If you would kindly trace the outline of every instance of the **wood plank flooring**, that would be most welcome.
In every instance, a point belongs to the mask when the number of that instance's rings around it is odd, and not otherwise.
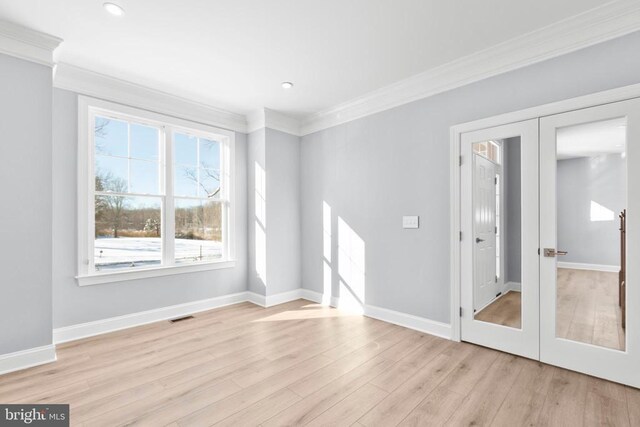
[[[519,329],[521,328],[521,292],[513,291],[510,290],[505,294],[501,296],[474,316],[476,320],[507,326]]]
[[[618,273],[558,268],[557,282],[558,290],[557,313],[557,336],[568,339],[620,350],[625,350],[625,334],[622,324],[621,312],[618,302]]]
[[[618,277],[616,273],[558,268],[557,277],[558,296],[557,307],[557,336],[572,340],[620,350],[625,350],[625,332],[622,326],[621,310],[618,304]],[[478,320],[517,328],[521,328],[521,299],[520,292],[509,291],[508,293],[497,299],[474,317]]]
[[[630,388],[467,343],[456,343],[380,321],[299,300],[266,309],[245,303],[197,314],[194,319],[173,324],[160,322],[58,346],[58,362],[0,376],[0,403],[70,403],[72,425],[89,427],[133,425],[186,427],[219,425],[248,426],[320,425],[391,426],[468,425],[558,425],[640,425],[640,390]]]

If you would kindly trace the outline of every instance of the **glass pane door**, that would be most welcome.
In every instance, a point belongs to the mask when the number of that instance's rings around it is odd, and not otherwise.
[[[461,339],[467,341],[535,359],[539,358],[539,277],[538,254],[538,119],[461,134],[461,151],[463,158],[461,169],[461,223],[462,227],[461,258],[461,305],[463,309],[461,320]]]
[[[541,149],[540,153],[541,277],[541,361],[635,386],[640,385],[640,375],[637,368],[638,342],[638,315],[637,268],[626,261],[640,253],[634,238],[635,213],[639,211],[640,195],[637,184],[640,174],[633,169],[640,156],[637,144],[640,139],[640,101],[633,100],[546,117],[540,120]]]

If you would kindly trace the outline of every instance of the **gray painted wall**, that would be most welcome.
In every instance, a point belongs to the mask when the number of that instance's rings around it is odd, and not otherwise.
[[[86,322],[245,291],[247,282],[246,244],[247,240],[246,228],[247,218],[246,195],[247,187],[246,176],[247,148],[246,135],[236,133],[236,249],[237,265],[233,268],[117,283],[80,287],[74,278],[76,274],[77,232],[77,197],[76,193],[77,177],[77,94],[68,91],[55,89],[53,99],[53,142],[55,148],[53,152],[53,287],[54,291],[53,308],[53,327],[57,328]],[[47,186],[50,181],[50,173],[46,179],[40,180],[40,184]],[[24,164],[15,164],[14,169],[24,170]],[[32,122],[22,128],[33,128]],[[38,140],[31,135],[27,141]],[[48,159],[51,153],[45,150]],[[25,87],[33,86],[30,81]],[[33,317],[33,312],[29,311],[28,315]],[[21,157],[29,158],[26,154]]]
[[[522,263],[521,256],[521,155],[521,150],[520,137],[505,139],[504,162],[505,206],[505,224],[506,228],[505,239],[505,282],[521,283],[521,267]]]
[[[52,170],[52,72],[51,68],[0,54],[0,186],[3,201],[0,218],[0,355],[52,344],[52,294],[51,283],[52,261],[51,257],[52,237],[52,186],[51,182]]]
[[[256,213],[256,199],[260,204],[261,190],[256,191],[256,173],[261,173],[265,168],[266,160],[265,137],[266,133],[264,127],[249,134],[247,139],[248,143],[247,152],[247,205],[248,209],[247,220],[248,244],[247,242],[248,256],[248,290],[266,296],[265,277],[260,277],[265,275],[266,271],[262,272],[259,274],[257,266],[258,264],[258,257],[266,270],[266,241],[258,239],[260,243],[260,248],[256,248],[256,232],[264,231],[262,222],[266,220],[266,214]]]
[[[267,295],[272,295],[301,288],[301,232],[300,203],[300,138],[283,132],[266,128],[267,218],[267,252],[268,272]]]
[[[249,134],[248,165],[248,180],[249,184],[248,203],[249,210],[248,221],[249,280],[248,285],[250,291],[268,296],[301,288],[300,222],[300,138],[296,136],[268,128],[264,128]],[[256,171],[263,168],[266,182],[266,190],[264,194],[266,214],[262,221],[259,207],[260,191],[256,192]],[[259,274],[257,266],[262,262],[265,266],[266,274]],[[264,239],[259,237],[262,232]]]
[[[626,208],[626,161],[618,153],[593,157],[559,160],[557,164],[557,200],[558,248],[569,252],[560,261],[603,265],[620,266],[619,213]],[[591,221],[591,200],[613,211],[614,215],[613,221]]]
[[[323,291],[322,240],[322,201],[330,204],[334,215],[341,217],[364,240],[366,247],[366,303],[446,323],[450,321],[449,228],[449,129],[453,125],[512,111],[640,82],[640,32],[624,37],[370,116],[303,137],[301,159],[302,197],[302,278],[304,287],[319,292]],[[402,230],[400,217],[412,214],[421,215],[421,227],[417,230]],[[333,294],[338,295],[337,282],[333,277]]]

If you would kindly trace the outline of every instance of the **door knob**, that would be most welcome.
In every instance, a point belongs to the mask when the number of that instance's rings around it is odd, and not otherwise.
[[[556,251],[556,249],[552,248],[545,248],[544,251],[544,256],[546,257],[550,257],[563,256],[568,254],[568,252],[566,251],[562,251],[560,250]]]
[[[484,241],[484,239],[478,238],[476,238],[476,243],[479,243]]]

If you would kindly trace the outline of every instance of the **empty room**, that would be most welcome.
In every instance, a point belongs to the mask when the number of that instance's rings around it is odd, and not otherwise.
[[[446,1],[424,0],[0,0],[0,417],[0,426],[478,426],[640,426],[640,0],[468,0]]]

